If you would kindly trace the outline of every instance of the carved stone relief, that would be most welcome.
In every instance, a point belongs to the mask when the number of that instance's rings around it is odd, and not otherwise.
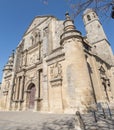
[[[61,64],[57,62],[58,63],[55,63],[51,68],[50,66],[50,70],[51,82],[50,80],[51,83],[52,88],[53,87],[57,87],[62,85],[62,68]]]
[[[38,62],[39,58],[39,52],[37,51],[32,54],[29,54],[28,56],[27,65],[32,65]]]
[[[51,79],[60,78],[62,78],[62,68],[61,64],[59,64],[58,62],[54,64],[50,69],[50,71]]]
[[[41,30],[37,29],[32,32],[32,36],[30,37],[32,44],[33,46],[33,44],[37,44],[40,40],[40,31]]]

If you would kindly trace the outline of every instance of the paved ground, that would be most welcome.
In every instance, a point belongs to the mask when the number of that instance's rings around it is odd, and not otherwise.
[[[35,112],[0,112],[0,130],[74,130],[74,115],[62,114],[47,114]]]

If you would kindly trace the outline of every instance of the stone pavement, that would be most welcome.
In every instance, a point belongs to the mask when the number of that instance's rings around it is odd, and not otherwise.
[[[65,114],[49,114],[45,113],[31,112],[0,112],[0,130],[75,130],[74,125],[75,127],[74,116],[75,115]]]

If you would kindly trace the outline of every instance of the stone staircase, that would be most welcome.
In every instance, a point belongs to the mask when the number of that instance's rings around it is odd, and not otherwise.
[[[85,127],[85,129],[90,130],[94,130],[96,128],[96,124],[95,119],[93,115],[93,113],[87,113],[89,114],[84,114],[82,117]]]
[[[114,110],[112,109],[111,108],[110,113],[108,110],[98,111],[94,112],[96,111],[89,112],[86,114],[80,114],[79,111],[77,115],[76,113],[76,115],[80,123],[79,125],[80,125],[80,130],[109,130],[114,130]],[[76,130],[79,130],[79,129],[77,129],[77,126],[75,126]]]

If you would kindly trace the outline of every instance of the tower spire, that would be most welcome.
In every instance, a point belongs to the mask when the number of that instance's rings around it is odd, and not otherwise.
[[[68,12],[66,12],[65,16],[65,20],[63,24],[64,26],[64,32],[61,36],[61,38],[60,36],[61,40],[60,44],[62,44],[64,40],[70,37],[71,38],[76,37],[80,37],[81,39],[81,32],[75,29],[77,28],[74,26],[74,21],[72,20],[71,19]]]
[[[65,13],[66,20],[70,20],[70,17],[68,12]]]

